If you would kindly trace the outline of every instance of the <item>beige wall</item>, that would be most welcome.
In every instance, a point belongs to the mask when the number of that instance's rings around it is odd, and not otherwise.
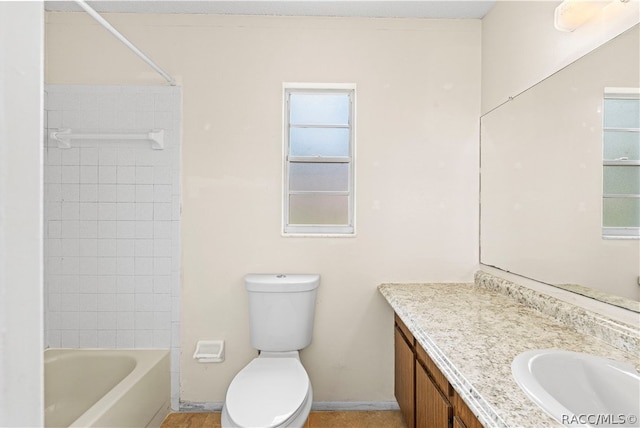
[[[482,112],[485,113],[544,79],[609,40],[628,29],[640,21],[640,2],[635,0],[624,3],[619,1],[599,2],[605,6],[590,19],[573,32],[564,32],[554,29],[554,11],[561,1],[525,1],[497,0],[492,10],[482,19]]]
[[[478,119],[480,112],[480,20],[414,20],[143,15],[109,14],[104,16],[177,79],[183,87],[183,247],[181,400],[195,402],[221,402],[232,376],[256,354],[248,342],[247,298],[241,281],[248,272],[317,272],[323,276],[318,296],[314,342],[301,354],[314,386],[315,401],[353,401],[376,402],[393,400],[392,313],[375,288],[384,281],[471,281],[478,258]],[[344,82],[357,84],[356,238],[285,238],[280,235],[282,146],[282,82]],[[108,84],[157,84],[163,81],[84,14],[60,13],[47,15],[46,41],[47,83]],[[196,364],[190,357],[196,341],[205,338],[227,340],[227,360],[222,364]]]

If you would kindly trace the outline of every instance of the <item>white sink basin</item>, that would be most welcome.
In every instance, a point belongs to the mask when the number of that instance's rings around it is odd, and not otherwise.
[[[512,373],[518,384],[532,400],[550,415],[563,425],[571,427],[640,427],[640,375],[632,365],[592,355],[560,350],[548,349],[527,351],[517,356],[512,363]]]

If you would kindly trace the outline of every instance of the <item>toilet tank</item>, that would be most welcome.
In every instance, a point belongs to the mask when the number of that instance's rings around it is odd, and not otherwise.
[[[247,274],[244,279],[249,298],[250,336],[251,343],[254,348],[262,351],[279,352],[300,350],[308,346],[312,339],[316,295],[321,276],[314,274]]]

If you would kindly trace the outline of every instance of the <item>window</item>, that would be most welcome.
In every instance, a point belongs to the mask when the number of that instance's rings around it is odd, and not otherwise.
[[[633,238],[638,239],[640,235],[640,89],[634,88],[605,88],[604,107],[603,162],[603,238]]]
[[[354,224],[354,107],[355,85],[304,85],[284,84],[284,167],[283,232],[287,234],[332,235],[353,235],[355,231]]]

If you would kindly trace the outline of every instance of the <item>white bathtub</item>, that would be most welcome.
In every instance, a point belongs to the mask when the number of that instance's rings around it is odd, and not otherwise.
[[[170,359],[168,350],[118,350],[96,349],[47,349],[44,354],[45,390],[45,427],[158,427],[169,412],[170,402]]]

